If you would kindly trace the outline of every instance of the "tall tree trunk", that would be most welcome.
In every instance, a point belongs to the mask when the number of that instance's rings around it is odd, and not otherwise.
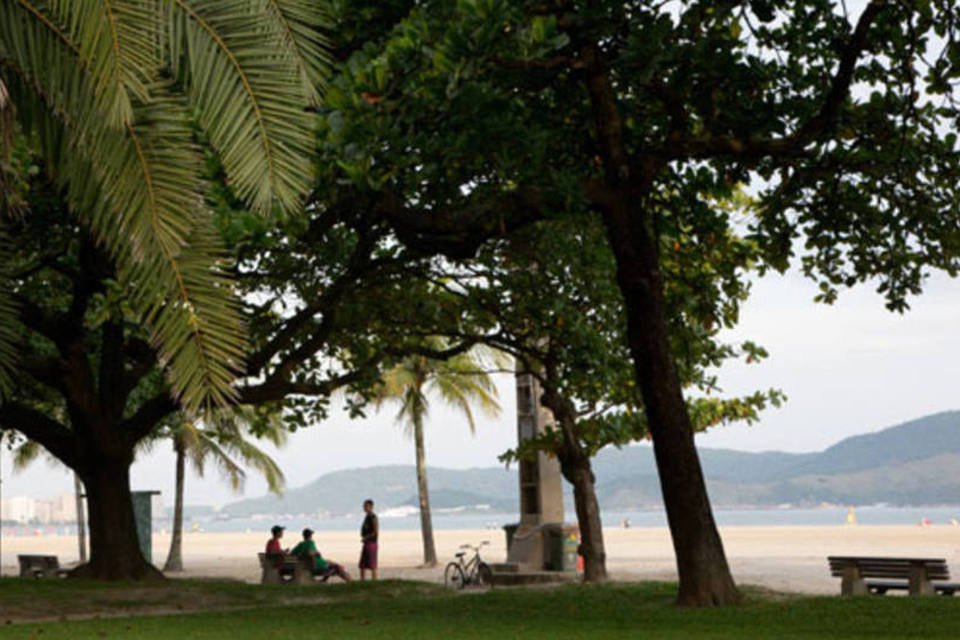
[[[413,418],[416,459],[416,466],[422,537],[423,541],[423,565],[429,567],[437,565],[437,556],[433,533],[427,478],[422,414],[416,413]]]
[[[675,552],[679,577],[678,603],[687,606],[715,606],[735,603],[739,598],[712,513],[676,366],[670,346],[663,280],[659,263],[658,235],[653,214],[644,203],[654,183],[657,166],[637,166],[631,159],[616,95],[602,49],[597,43],[587,43],[581,51],[585,82],[590,98],[605,176],[602,197],[594,201],[602,214],[617,267],[617,279],[624,301],[627,318],[628,340],[638,385],[642,394]]]
[[[678,604],[688,606],[713,606],[731,604],[739,599],[714,519],[676,367],[670,347],[663,281],[659,265],[658,240],[650,212],[639,209],[631,211],[622,201],[605,215],[609,239],[616,259],[618,284],[624,297],[628,326],[628,338],[637,380],[642,393],[676,558],[679,580]]]
[[[599,504],[595,493],[595,480],[590,457],[580,444],[577,432],[577,419],[575,409],[570,401],[558,393],[547,381],[544,385],[543,403],[553,414],[562,434],[562,444],[557,454],[563,476],[573,486],[574,502],[580,535],[579,553],[584,562],[583,582],[597,583],[606,581],[608,577],[605,560],[606,558]]]
[[[141,552],[138,539],[129,478],[129,467],[132,460],[132,451],[128,457],[123,459],[99,457],[95,464],[82,470],[81,476],[86,489],[90,530],[90,561],[71,572],[76,577],[106,580],[129,580],[160,579],[163,575],[145,560]]]
[[[82,564],[87,562],[86,525],[86,516],[83,495],[83,487],[79,476],[74,472],[75,499],[77,518],[78,548],[79,546],[79,561]]]
[[[573,463],[569,472],[564,473],[566,479],[573,485],[574,502],[580,534],[580,542],[578,550],[584,561],[583,581],[593,583],[603,582],[608,579],[605,550],[599,506],[595,491],[595,479],[589,458],[580,458]]]
[[[174,448],[176,455],[176,475],[174,516],[170,549],[162,571],[183,571],[182,554],[183,508],[183,502],[185,478],[185,449],[181,439],[175,436],[174,443]]]

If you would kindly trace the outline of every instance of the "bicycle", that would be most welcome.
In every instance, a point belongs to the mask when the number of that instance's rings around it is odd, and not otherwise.
[[[480,549],[489,544],[489,541],[482,541],[479,546],[461,545],[459,548],[475,552],[473,557],[465,561],[466,551],[462,551],[455,554],[457,560],[449,563],[445,568],[444,577],[446,586],[463,590],[467,585],[484,586],[492,585],[492,571],[488,564],[483,561],[480,556]]]

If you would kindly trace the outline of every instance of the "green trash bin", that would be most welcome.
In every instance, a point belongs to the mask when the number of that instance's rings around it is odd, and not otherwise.
[[[137,532],[141,553],[148,563],[152,564],[152,496],[161,494],[159,491],[132,491],[132,500],[136,523]]]
[[[519,523],[513,523],[502,526],[505,532],[506,538],[506,546],[508,553],[512,546],[513,540],[516,533],[520,525]]]
[[[577,527],[573,525],[566,525],[557,523],[545,525],[547,548],[547,556],[546,569],[553,571],[576,571],[579,541]]]

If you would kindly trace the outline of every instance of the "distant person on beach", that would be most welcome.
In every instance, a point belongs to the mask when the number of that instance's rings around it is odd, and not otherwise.
[[[359,567],[361,580],[365,580],[368,569],[372,580],[376,580],[378,575],[378,540],[379,528],[378,519],[374,511],[374,502],[371,498],[363,502],[363,509],[366,514],[360,530],[362,543],[362,548],[359,563]]]
[[[857,520],[855,510],[853,506],[849,506],[846,518],[846,522],[848,526],[854,526],[857,524]]]
[[[313,530],[306,528],[302,531],[303,540],[294,547],[291,553],[299,558],[312,558],[314,565],[313,574],[321,576],[326,580],[332,575],[336,575],[345,581],[350,582],[351,578],[342,565],[324,559],[317,547],[313,539]]]

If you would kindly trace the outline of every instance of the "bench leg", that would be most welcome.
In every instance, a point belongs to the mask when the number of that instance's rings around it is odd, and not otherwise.
[[[911,596],[922,596],[935,595],[935,589],[927,575],[926,567],[921,564],[912,564],[910,568],[909,577],[909,592]]]
[[[313,578],[312,571],[304,563],[300,562],[295,565],[292,581],[294,584],[301,585],[308,585],[313,583]]]
[[[845,596],[864,595],[868,593],[867,587],[857,567],[845,567],[843,573],[841,587],[841,595]]]
[[[264,567],[262,570],[261,584],[281,584],[282,580],[279,569],[273,567]]]

